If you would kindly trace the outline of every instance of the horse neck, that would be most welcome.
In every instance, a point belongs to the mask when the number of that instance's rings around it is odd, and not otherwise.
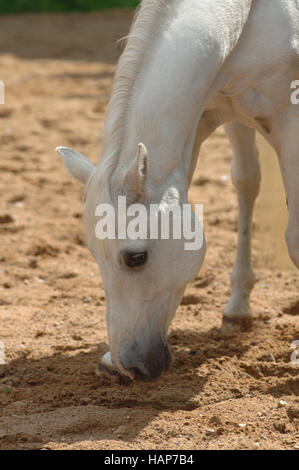
[[[152,181],[158,185],[168,181],[172,185],[174,180],[187,190],[189,171],[198,122],[210,97],[215,93],[215,79],[223,64],[234,48],[242,32],[250,10],[251,0],[189,0],[188,2],[174,1],[162,26],[161,30],[149,46],[136,76],[127,109],[119,163],[121,167],[128,166],[135,155],[138,143],[143,142],[148,150],[148,173]]]

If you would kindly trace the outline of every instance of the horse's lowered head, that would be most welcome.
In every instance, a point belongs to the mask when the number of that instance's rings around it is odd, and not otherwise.
[[[128,235],[130,222],[136,225],[133,218],[137,204],[146,209],[146,225],[148,230],[151,220],[148,209],[155,203],[163,213],[169,208],[187,206],[186,183],[178,177],[171,181],[156,184],[150,173],[152,168],[148,161],[147,150],[143,144],[139,144],[136,156],[129,165],[118,165],[111,171],[109,159],[101,160],[96,168],[85,156],[73,150],[63,147],[57,149],[69,173],[86,186],[86,205],[84,213],[84,225],[87,245],[98,263],[106,295],[106,317],[110,352],[103,357],[101,367],[114,368],[121,374],[133,379],[150,380],[156,378],[169,367],[171,356],[166,336],[169,325],[182,298],[186,286],[196,275],[202,264],[205,254],[205,243],[200,223],[194,213],[190,211],[190,219],[194,226],[201,229],[201,245],[196,249],[186,249],[186,240],[185,236],[164,238],[148,236],[135,239]],[[110,221],[116,237],[97,237],[98,216],[103,214],[99,208],[105,208],[106,221],[105,230]],[[126,209],[129,216],[125,222],[126,236],[119,236],[118,228],[121,224],[119,208],[119,196],[126,197]]]

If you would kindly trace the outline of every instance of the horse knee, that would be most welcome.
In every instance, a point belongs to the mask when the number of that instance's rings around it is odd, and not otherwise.
[[[240,291],[243,293],[245,293],[249,294],[253,288],[256,281],[255,275],[252,269],[246,265],[243,269],[237,264],[238,265],[235,265],[231,274],[231,286],[233,290]]]
[[[299,227],[295,228],[288,227],[286,231],[286,240],[290,257],[298,269],[299,269]]]
[[[234,179],[233,182],[237,192],[244,200],[248,200],[250,202],[255,200],[259,193],[260,187],[260,178],[258,173],[255,175],[250,179],[249,178],[245,179]]]
[[[236,189],[237,193],[244,199],[250,201],[254,201],[259,193],[260,188],[261,176],[260,167],[258,159],[255,154],[254,156],[246,161],[246,165],[245,166],[244,161],[240,161],[239,159],[235,158],[232,163],[231,170],[231,175],[233,184]]]

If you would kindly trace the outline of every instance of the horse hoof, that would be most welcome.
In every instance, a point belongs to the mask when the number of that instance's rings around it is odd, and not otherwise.
[[[111,359],[111,357],[110,352],[107,352],[102,358],[100,363],[96,371],[96,375],[100,375],[104,373],[105,373],[112,376],[118,375],[118,372],[115,367]]]
[[[223,316],[222,322],[221,333],[224,336],[231,336],[239,333],[240,332],[245,332],[250,330],[252,326],[253,320],[252,316],[246,316],[242,317],[238,316]]]

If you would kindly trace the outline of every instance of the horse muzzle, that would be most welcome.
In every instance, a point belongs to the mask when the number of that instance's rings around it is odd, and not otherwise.
[[[118,372],[122,375],[128,375],[132,380],[145,381],[151,381],[156,379],[165,371],[169,368],[172,360],[172,356],[168,345],[166,341],[160,341],[160,342],[151,343],[149,347],[144,351],[142,347],[140,351],[136,347],[126,348],[122,348],[122,354],[116,362],[111,359],[110,353],[105,354],[102,359],[99,368],[99,372],[104,371],[112,375]],[[119,367],[114,365],[118,363]]]
[[[144,354],[140,355],[126,355],[122,360],[122,365],[134,378],[134,380],[143,381],[151,381],[157,379],[162,373],[168,369],[171,363],[172,356],[167,342],[162,342],[158,345],[156,344],[150,347]]]

